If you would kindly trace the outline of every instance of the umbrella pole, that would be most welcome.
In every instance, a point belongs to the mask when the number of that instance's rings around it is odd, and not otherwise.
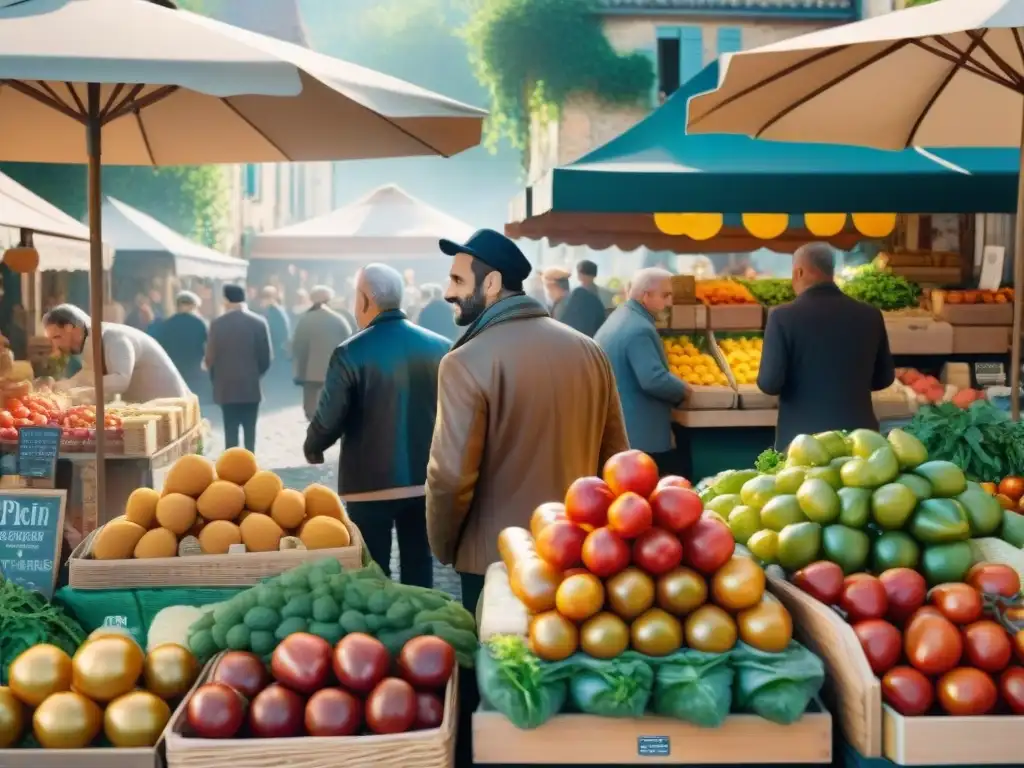
[[[87,87],[87,124],[88,182],[87,191],[88,213],[90,233],[90,303],[91,331],[89,336],[94,366],[94,391],[96,410],[96,496],[97,524],[105,519],[105,447],[106,440],[103,379],[105,366],[102,342],[102,326],[104,303],[103,247],[102,236],[101,205],[101,144],[102,122],[99,83],[90,83]]]

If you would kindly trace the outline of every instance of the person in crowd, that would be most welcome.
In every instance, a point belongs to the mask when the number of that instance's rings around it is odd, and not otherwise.
[[[672,304],[671,274],[655,267],[638,271],[630,281],[629,298],[610,315],[595,338],[610,360],[623,409],[630,446],[648,453],[654,458],[662,475],[675,473],[671,411],[682,403],[688,393],[685,383],[669,371],[667,358],[654,322],[654,316]]]
[[[151,289],[148,293],[148,303],[153,315],[153,322],[162,322],[165,318],[163,299],[161,292],[155,289]]]
[[[309,295],[311,302],[310,307],[297,321],[292,342],[293,371],[295,383],[303,388],[303,407],[307,419],[312,420],[318,405],[326,376],[330,359],[335,349],[353,333],[353,329],[343,317],[329,307],[335,293],[330,287],[318,286],[313,288]]]
[[[149,327],[153,322],[155,317],[149,298],[142,292],[136,294],[132,309],[126,313],[124,324],[136,329],[143,331],[147,331]]]
[[[599,474],[608,457],[628,447],[619,399],[609,361],[594,341],[553,320],[542,305],[523,293],[523,281],[530,275],[531,266],[515,243],[496,231],[484,229],[475,233],[465,244],[441,239],[440,250],[453,258],[445,299],[456,306],[456,323],[466,330],[440,365],[438,414],[427,472],[427,517],[431,548],[442,563],[453,564],[461,579],[463,604],[474,613],[488,565],[499,560],[497,534],[506,526],[528,526],[529,516],[539,504],[564,498],[568,486],[578,477]]]
[[[614,293],[596,284],[596,278],[598,274],[598,267],[596,263],[585,259],[578,262],[576,268],[577,278],[579,282],[580,286],[599,298],[602,304],[605,309],[610,309],[614,307]]]
[[[404,282],[402,309],[410,320],[416,321],[422,305],[421,290],[416,286],[415,273],[413,269],[406,269],[403,274]]]
[[[544,284],[543,273],[539,270],[533,270],[530,275],[524,283],[524,290],[525,294],[543,305],[547,305],[548,300],[546,294]]]
[[[272,348],[275,360],[283,361],[287,360],[291,331],[291,327],[288,316],[280,304],[278,289],[271,285],[266,285],[260,293],[260,301],[261,313],[266,321],[270,331]]]
[[[831,430],[878,429],[870,393],[887,388],[894,381],[895,370],[881,311],[842,294],[834,281],[834,251],[827,243],[815,242],[803,246],[794,253],[792,280],[797,299],[773,310],[768,316],[757,383],[763,393],[779,396],[779,411],[776,439],[776,448],[784,452],[795,435]]]
[[[418,319],[419,325],[452,341],[457,339],[459,332],[455,322],[453,308],[444,300],[442,287],[435,284],[425,284],[422,289],[422,296],[423,306]]]
[[[604,305],[596,292],[596,285],[591,288],[581,284],[562,299],[560,315],[555,315],[560,321],[589,337],[593,338],[605,321],[606,314]],[[563,291],[563,282],[566,287],[569,281],[558,279],[558,290]],[[596,266],[591,262],[580,262],[592,266],[594,275],[596,275]]]
[[[299,288],[296,292],[296,300],[290,309],[290,322],[292,329],[296,326],[302,316],[311,309],[313,305],[310,292],[303,288]]]
[[[212,380],[214,402],[221,406],[225,433],[225,448],[238,447],[240,430],[245,448],[255,453],[257,419],[262,396],[261,380],[270,368],[273,358],[271,334],[266,318],[247,309],[245,291],[241,286],[226,284],[223,288],[225,313],[211,322],[206,352],[206,365]]]
[[[568,271],[560,267],[549,267],[543,271],[542,276],[544,291],[550,315],[556,320],[562,321],[565,311],[570,289],[569,279],[570,275]]]
[[[202,302],[192,291],[181,291],[176,298],[177,313],[155,327],[153,335],[167,353],[191,390],[201,396],[205,395],[204,383],[208,380],[203,369],[208,333],[207,323],[197,314]]]
[[[391,574],[390,561],[393,528],[397,531],[401,582],[431,588],[433,581],[433,567],[426,533],[424,487],[428,457],[437,408],[438,367],[449,346],[449,341],[410,322],[401,309],[404,291],[402,275],[384,264],[369,264],[357,274],[356,318],[360,331],[336,348],[331,357],[319,405],[308,427],[303,451],[310,464],[322,464],[324,452],[336,442],[342,443],[338,482],[350,518],[359,528],[371,556],[385,572]]]
[[[353,332],[358,329],[355,317],[350,308],[348,297],[342,294],[337,294],[331,304],[331,308],[341,316],[346,321]]]
[[[118,394],[126,402],[142,403],[156,398],[188,396],[189,389],[170,358],[157,341],[143,331],[131,326],[100,322],[102,361],[95,362],[93,353],[91,317],[75,305],[65,304],[56,307],[44,316],[43,322],[46,334],[55,348],[63,353],[80,356],[82,368],[71,377],[57,382],[57,388],[62,391],[74,388],[93,388],[96,364],[102,367],[104,392],[108,399]]]

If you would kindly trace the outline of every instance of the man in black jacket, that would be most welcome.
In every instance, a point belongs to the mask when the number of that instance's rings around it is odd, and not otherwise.
[[[774,309],[768,317],[757,384],[762,391],[780,398],[775,448],[784,452],[795,435],[831,430],[878,429],[870,393],[887,388],[894,381],[895,371],[883,319],[879,310],[846,296],[834,283],[834,256],[832,248],[824,243],[812,243],[799,248],[794,256],[793,287],[798,296],[791,304]]]
[[[384,264],[370,264],[358,273],[356,285],[356,321],[361,330],[337,347],[331,358],[317,411],[307,430],[304,452],[309,464],[323,464],[323,453],[336,442],[342,442],[338,484],[350,518],[358,526],[372,558],[389,574],[393,526],[397,531],[402,583],[431,588],[433,569],[426,529],[425,482],[437,407],[438,365],[450,346],[449,341],[410,322],[400,308],[405,293],[401,274]]]

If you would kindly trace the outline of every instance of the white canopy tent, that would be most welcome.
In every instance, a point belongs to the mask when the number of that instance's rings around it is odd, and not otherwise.
[[[104,238],[113,246],[115,257],[128,256],[162,256],[172,261],[174,274],[179,277],[195,277],[228,281],[244,279],[248,265],[245,260],[232,257],[190,240],[148,215],[112,197],[105,197],[102,209]]]
[[[438,238],[463,240],[473,233],[473,227],[412,196],[396,185],[390,184],[378,188],[351,204],[320,217],[254,236],[249,260],[317,260],[321,261],[385,259],[391,257],[439,257]]]
[[[89,267],[89,241],[90,233],[88,227],[0,172],[0,247],[8,247],[16,245],[21,241],[23,229],[32,232],[33,245],[39,253],[39,271],[87,271]],[[104,249],[103,269],[109,269],[112,261],[112,255],[109,249]]]

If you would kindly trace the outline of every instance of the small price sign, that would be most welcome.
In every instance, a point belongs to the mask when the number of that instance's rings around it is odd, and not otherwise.
[[[66,490],[7,490],[0,492],[0,566],[3,578],[19,584],[29,590],[39,592],[48,600],[53,596],[59,571],[66,502]]]
[[[30,478],[53,478],[56,473],[56,465],[59,454],[62,432],[61,427],[24,427],[19,430],[19,436],[17,462],[19,476]]]

